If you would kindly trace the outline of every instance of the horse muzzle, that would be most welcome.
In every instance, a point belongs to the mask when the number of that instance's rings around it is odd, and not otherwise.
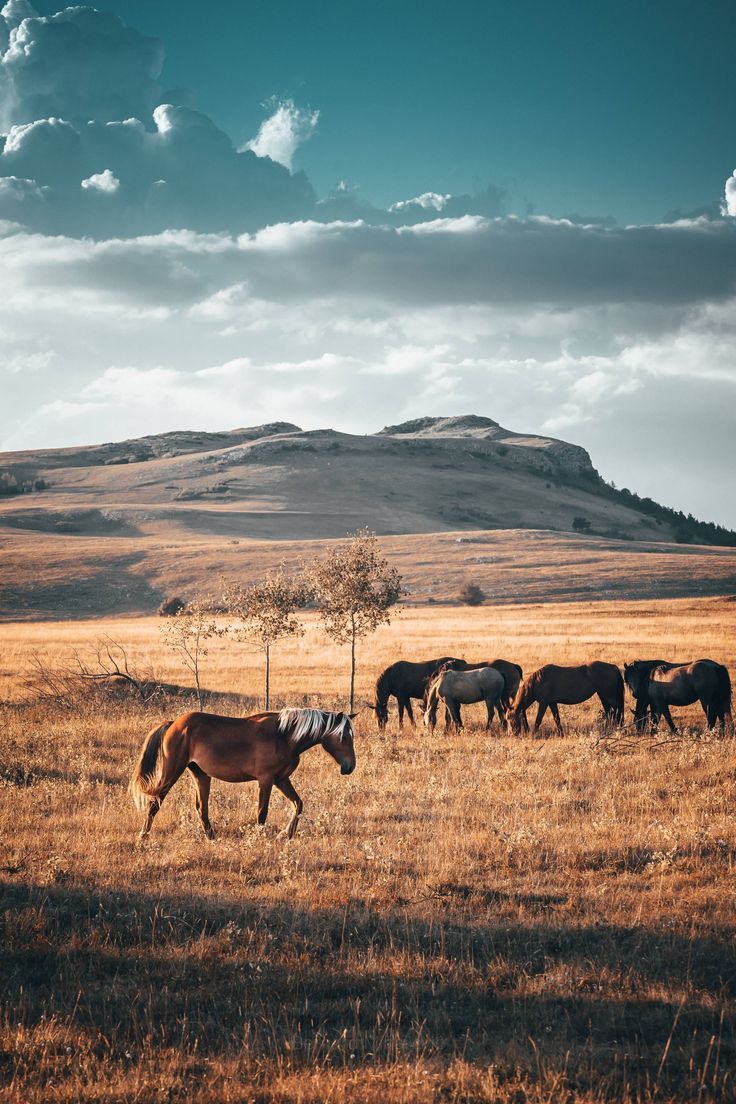
[[[343,775],[350,775],[354,771],[355,767],[355,762],[343,762],[340,766],[342,776]]]

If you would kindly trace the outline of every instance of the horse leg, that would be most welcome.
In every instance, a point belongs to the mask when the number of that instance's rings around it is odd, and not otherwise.
[[[282,794],[290,800],[294,805],[294,812],[287,828],[287,838],[292,839],[296,832],[299,820],[303,810],[303,802],[288,778],[283,779],[274,783]]]
[[[407,697],[404,702],[407,715],[412,727],[416,728],[416,723],[414,718],[413,711],[411,703],[411,699]]]
[[[456,700],[452,698],[445,698],[446,718],[449,714],[449,721],[446,725],[446,730],[453,727],[459,730],[462,726],[462,721],[459,706]]]
[[[723,708],[715,704],[711,701],[707,701],[701,698],[700,703],[705,713],[709,730],[714,730],[716,725],[720,725],[721,736],[725,735],[725,712]]]
[[[194,763],[190,763],[188,768],[193,777],[195,785],[195,805],[201,821],[207,839],[213,839],[215,835],[209,820],[208,806],[211,782],[211,778]]]
[[[142,839],[149,834],[154,819],[168,793],[181,776],[186,768],[187,764],[179,765],[175,765],[172,770],[170,761],[164,769],[168,768],[170,772],[168,781],[159,789],[157,797],[151,798],[146,815],[146,819],[138,838]]]
[[[267,818],[271,793],[272,792],[273,782],[259,782],[259,794],[257,823],[261,826],[265,825]]]
[[[494,718],[496,705],[496,700],[489,698],[485,701],[487,712],[487,719],[486,730],[489,731],[492,729],[492,723]]]
[[[561,722],[557,703],[551,701],[550,707],[559,735],[563,736],[564,734]]]
[[[663,715],[672,733],[676,733],[677,729],[672,717],[667,703],[662,703],[661,715]],[[659,715],[656,720],[659,721]]]
[[[537,713],[533,729],[533,735],[537,734],[548,706],[547,702],[539,701]]]
[[[139,834],[139,838],[142,839],[150,833],[153,821],[159,810],[160,806],[160,801],[152,799],[149,802],[144,824]]]
[[[401,697],[397,696],[396,698],[398,709],[398,718],[399,730],[402,731],[403,729],[404,707],[404,702]]]

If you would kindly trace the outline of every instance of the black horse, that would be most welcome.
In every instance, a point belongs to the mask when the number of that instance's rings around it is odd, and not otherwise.
[[[390,665],[377,677],[374,693],[374,704],[368,706],[375,711],[379,731],[383,733],[388,722],[388,701],[391,696],[395,696],[398,706],[399,728],[403,727],[403,720],[405,710],[412,725],[415,725],[411,702],[411,698],[422,700],[428,684],[441,667],[447,664],[464,664],[463,660],[446,656],[423,662],[399,661]]]
[[[713,728],[719,722],[721,730],[725,734],[727,720],[731,721],[731,683],[728,671],[724,666],[710,659],[702,659],[689,663],[660,663],[656,661],[635,661],[631,664],[625,664],[624,673],[625,680],[636,700],[635,716],[639,725],[643,724],[647,706],[651,709],[652,725],[656,728],[662,715],[673,733],[677,731],[670,712],[670,706],[687,706],[699,701],[705,714],[708,727]]]

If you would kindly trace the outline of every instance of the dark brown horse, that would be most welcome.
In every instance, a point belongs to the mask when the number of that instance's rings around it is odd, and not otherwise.
[[[621,725],[624,709],[624,683],[620,670],[613,664],[597,661],[586,665],[566,667],[549,664],[542,667],[523,680],[507,716],[511,731],[518,734],[521,729],[529,731],[525,712],[533,702],[538,702],[538,709],[533,731],[538,731],[547,708],[551,710],[559,735],[563,734],[558,708],[558,704],[579,704],[598,694],[608,721]]]
[[[137,807],[147,815],[140,836],[147,835],[164,798],[186,769],[190,771],[196,786],[196,808],[208,839],[215,836],[209,820],[208,807],[211,778],[229,782],[257,781],[259,785],[258,825],[265,824],[273,785],[293,803],[294,811],[287,830],[289,840],[295,834],[304,804],[289,779],[299,764],[301,754],[319,743],[340,765],[342,774],[350,774],[355,768],[354,734],[351,715],[312,709],[283,709],[280,713],[266,712],[243,718],[233,718],[199,712],[187,713],[154,729],[147,735],[131,780],[130,789]]]
[[[392,664],[379,675],[375,685],[374,696],[374,704],[368,706],[375,711],[379,732],[384,732],[388,722],[388,701],[391,696],[395,696],[398,706],[399,727],[403,728],[403,719],[405,710],[412,725],[415,724],[411,703],[411,699],[423,700],[427,687],[441,667],[448,663],[461,663],[465,662],[448,656],[423,662],[399,661]]]
[[[647,677],[656,668],[661,666],[668,667],[679,667],[685,664],[677,662],[669,662],[663,659],[655,659],[651,660],[636,660],[631,664],[624,663],[624,681],[631,691],[635,699],[634,720],[635,727],[640,731],[644,729],[649,709],[647,694],[641,694],[638,698],[629,684],[629,673],[634,681],[645,672]]]
[[[655,729],[663,715],[672,733],[677,731],[670,712],[670,706],[687,706],[699,701],[704,711],[709,729],[720,723],[721,732],[725,733],[727,720],[731,721],[731,683],[728,670],[722,665],[707,658],[688,663],[674,663],[646,660],[638,660],[624,666],[625,680],[636,700],[635,717],[640,728],[650,707],[652,724]]]

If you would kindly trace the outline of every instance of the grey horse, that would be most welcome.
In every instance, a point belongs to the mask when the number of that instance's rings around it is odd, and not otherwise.
[[[496,669],[489,666],[478,669],[465,671],[445,670],[440,672],[431,684],[428,692],[424,718],[424,725],[434,730],[436,724],[438,703],[440,699],[445,703],[453,723],[457,728],[462,728],[460,705],[484,701],[487,709],[487,728],[491,727],[495,707],[504,693],[505,685],[504,676]]]

